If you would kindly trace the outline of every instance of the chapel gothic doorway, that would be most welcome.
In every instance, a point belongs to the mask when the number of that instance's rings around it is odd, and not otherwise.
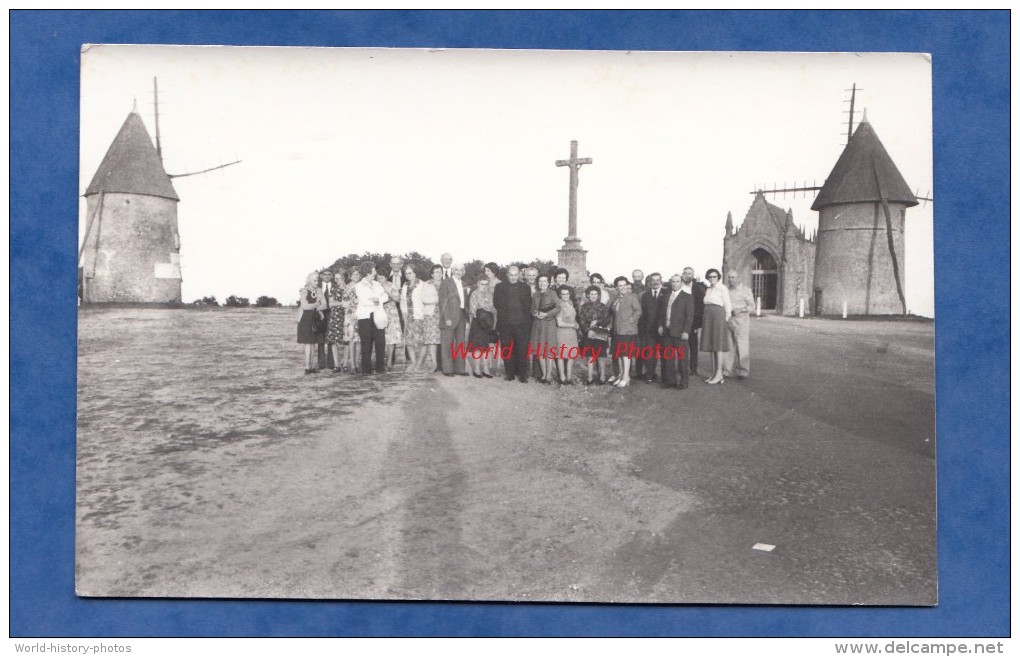
[[[776,262],[772,255],[763,248],[757,248],[751,254],[753,259],[752,274],[752,290],[756,300],[760,300],[760,306],[762,311],[774,311],[777,307],[778,269]]]

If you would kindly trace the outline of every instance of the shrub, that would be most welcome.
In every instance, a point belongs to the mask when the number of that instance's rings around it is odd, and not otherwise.
[[[281,307],[281,305],[276,298],[263,295],[257,298],[255,302],[255,306],[260,308],[275,307]]]
[[[248,298],[231,295],[225,300],[224,305],[227,307],[248,307],[250,304]]]

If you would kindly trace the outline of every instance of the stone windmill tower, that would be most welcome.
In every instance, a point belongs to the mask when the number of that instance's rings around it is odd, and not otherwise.
[[[177,214],[178,196],[136,108],[129,114],[107,152],[85,193],[87,218],[86,233],[80,252],[80,293],[83,304],[114,303],[180,303],[182,279],[179,260],[180,244]]]
[[[167,173],[163,166],[159,129],[158,92],[154,78],[156,142],[155,146],[135,106],[125,120],[85,192],[87,217],[85,235],[79,253],[79,294],[82,304],[124,303],[133,304],[179,304],[181,300],[180,236],[178,230],[177,204],[180,200],[170,180],[223,168],[239,162],[235,161],[200,171],[173,175]]]
[[[845,301],[846,313],[864,315],[907,314],[904,292],[904,229],[906,208],[918,205],[918,199],[911,191],[870,124],[865,114],[812,204],[812,209],[819,212],[814,272],[815,303],[825,315],[841,313]]]
[[[814,314],[890,315],[906,313],[904,273],[904,229],[906,208],[918,205],[919,200],[930,202],[931,198],[913,194],[867,119],[866,109],[857,129],[853,129],[855,96],[858,89],[855,83],[851,89],[850,105],[846,145],[823,186],[800,186],[757,189],[751,192],[755,197],[770,194],[818,193],[810,209],[819,212],[818,229],[807,240],[814,243],[813,270],[804,262],[798,296],[808,298],[813,290]],[[780,257],[779,270],[783,272],[788,264],[785,251]],[[726,245],[733,233],[728,221]]]

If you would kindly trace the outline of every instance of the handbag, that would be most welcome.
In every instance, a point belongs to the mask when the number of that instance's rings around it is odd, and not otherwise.
[[[377,308],[371,315],[374,325],[376,329],[386,329],[389,319],[384,304],[390,300],[388,294],[380,284],[376,283],[375,285],[379,287],[383,293],[377,300]]]
[[[493,327],[494,317],[493,313],[483,308],[479,308],[476,312],[476,321],[479,330],[488,337],[488,342],[491,344],[498,342],[499,338],[499,334]]]
[[[597,327],[593,327],[588,330],[588,338],[593,340],[608,341],[610,336],[610,333],[608,329]]]

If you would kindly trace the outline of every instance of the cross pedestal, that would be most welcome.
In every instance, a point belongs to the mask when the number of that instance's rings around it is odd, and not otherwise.
[[[558,266],[569,271],[571,283],[576,284],[587,280],[586,257],[587,251],[581,248],[580,240],[577,236],[577,197],[578,173],[580,166],[593,163],[591,158],[579,158],[577,153],[577,141],[571,141],[571,151],[569,160],[556,160],[556,167],[568,167],[570,171],[568,213],[568,235],[565,239],[563,248],[558,250]]]
[[[558,250],[558,266],[565,269],[569,272],[569,280],[571,284],[577,285],[588,280],[586,261],[587,250],[581,248],[579,238],[572,238],[568,237],[565,240],[564,247]]]

